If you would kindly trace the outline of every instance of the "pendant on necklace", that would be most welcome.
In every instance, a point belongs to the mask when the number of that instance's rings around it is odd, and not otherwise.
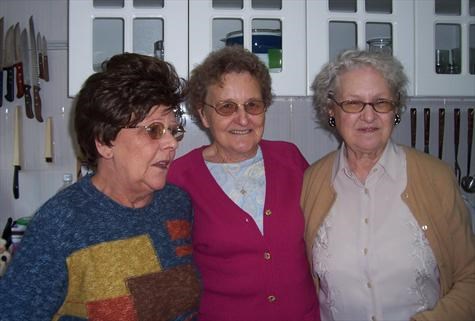
[[[246,193],[247,195],[247,192],[244,188],[243,186],[240,191],[240,193],[244,196]]]

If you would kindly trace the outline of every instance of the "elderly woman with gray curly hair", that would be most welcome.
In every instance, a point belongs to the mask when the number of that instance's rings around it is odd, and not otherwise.
[[[305,237],[309,259],[320,302],[322,320],[475,320],[475,247],[468,214],[452,172],[448,165],[434,157],[397,144],[391,140],[393,129],[400,122],[407,95],[406,90],[407,78],[399,61],[392,56],[364,51],[351,50],[342,53],[333,61],[325,65],[316,77],[312,85],[314,93],[313,102],[318,120],[342,141],[340,149],[330,153],[311,166],[305,173],[301,200],[306,222]]]

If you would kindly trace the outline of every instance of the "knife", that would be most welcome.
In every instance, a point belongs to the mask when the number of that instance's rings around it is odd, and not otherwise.
[[[7,91],[5,97],[7,101],[12,102],[14,99],[14,61],[15,57],[14,31],[14,26],[11,26],[8,30],[5,39],[5,54],[3,64],[5,69],[7,73],[7,84],[6,89]]]
[[[15,199],[19,199],[19,171],[21,170],[20,147],[20,129],[21,131],[20,124],[20,106],[16,106],[15,110],[14,119],[14,134],[13,157],[13,164],[14,168],[13,183],[13,194]]]
[[[425,153],[429,153],[429,147],[430,127],[430,108],[424,108],[424,151]]]
[[[41,115],[41,98],[39,93],[41,88],[40,89],[39,77],[38,54],[36,41],[35,34],[33,16],[30,16],[29,21],[30,34],[31,64],[33,93],[34,111],[36,119],[40,122],[44,122]]]
[[[32,106],[31,90],[30,71],[30,64],[28,38],[27,31],[25,27],[21,34],[21,51],[23,64],[24,86],[24,94],[25,106],[26,116],[31,119],[35,117],[34,116]]]
[[[16,77],[17,93],[16,97],[19,98],[23,97],[24,93],[24,84],[23,67],[21,49],[21,36],[20,25],[18,22],[15,26],[14,35],[15,35],[14,39],[15,47],[15,63]]]
[[[4,41],[3,36],[4,30],[4,17],[0,18],[0,72],[0,108],[3,104],[3,53],[4,49],[3,47]]]
[[[38,57],[39,73],[39,77],[40,79],[44,79],[44,75],[43,58],[42,47],[43,49],[42,42],[42,38],[40,32],[37,33],[37,38],[36,43],[38,47],[37,46]]]
[[[416,144],[416,139],[417,121],[417,112],[416,108],[411,108],[410,112],[411,120],[411,147],[414,148],[415,148]]]
[[[45,81],[49,81],[49,73],[48,54],[48,50],[47,41],[45,36],[43,36],[43,42],[42,40],[43,50],[43,55],[44,79]]]
[[[442,159],[443,155],[443,144],[444,140],[445,120],[445,110],[444,108],[440,108],[439,111],[439,132],[438,151],[438,155],[439,159]]]

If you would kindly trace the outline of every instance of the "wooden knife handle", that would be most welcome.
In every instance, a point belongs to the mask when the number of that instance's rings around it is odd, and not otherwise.
[[[424,108],[424,151],[425,153],[429,153],[429,149],[430,129],[430,108]]]
[[[23,97],[24,93],[24,83],[23,66],[22,62],[15,64],[16,76],[17,92],[17,96],[15,97],[19,98]]]
[[[25,106],[26,116],[31,119],[34,118],[33,108],[32,103],[32,99],[30,91],[31,90],[31,86],[25,84],[24,86],[25,90],[24,95],[25,102]]]
[[[445,110],[444,108],[440,108],[439,111],[439,127],[438,154],[439,159],[442,159],[443,157],[443,144],[444,140],[445,122]]]
[[[48,57],[49,56],[45,55],[43,57],[43,61],[44,67],[43,65],[44,71],[44,79],[45,81],[49,81],[49,70]]]
[[[455,152],[457,156],[458,154],[459,143],[460,129],[460,110],[461,109],[458,108],[454,109],[454,140]]]
[[[5,70],[7,71],[7,85],[6,89],[7,91],[5,97],[7,101],[12,102],[14,99],[14,73],[13,66],[9,67],[8,66]]]
[[[416,144],[416,139],[417,121],[417,112],[416,108],[411,108],[410,112],[411,114],[411,147],[414,148],[415,148]]]
[[[44,72],[43,57],[42,53],[38,53],[38,59],[39,73],[39,77],[40,79],[44,79]]]
[[[41,110],[42,106],[41,99],[39,92],[40,91],[40,87],[34,84],[33,89],[34,109],[35,116],[36,118],[39,122],[43,122],[43,119],[41,114]]]

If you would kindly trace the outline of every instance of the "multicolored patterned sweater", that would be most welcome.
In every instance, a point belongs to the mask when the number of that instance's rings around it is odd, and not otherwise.
[[[155,192],[153,201],[147,207],[134,209],[121,206],[96,189],[88,176],[52,197],[36,213],[5,276],[0,279],[0,321],[73,320],[130,321],[141,320],[192,320],[196,315],[201,287],[196,269],[192,262],[191,233],[192,210],[190,201],[185,192],[175,186],[167,184],[162,190]]]

